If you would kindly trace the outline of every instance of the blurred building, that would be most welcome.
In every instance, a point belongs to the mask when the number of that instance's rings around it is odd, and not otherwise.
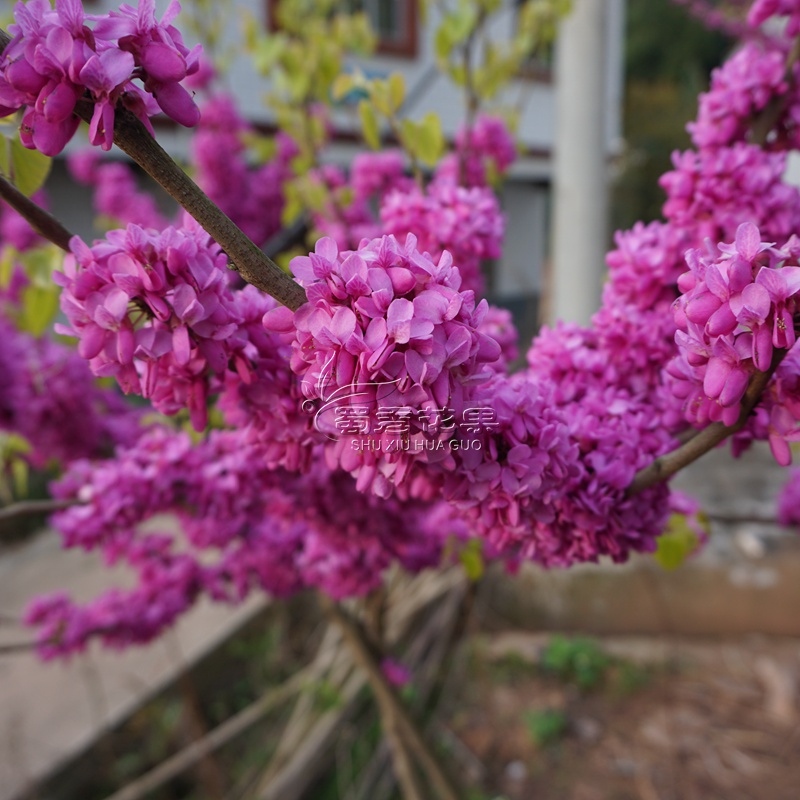
[[[512,308],[526,336],[536,325],[540,300],[547,284],[551,245],[555,146],[557,138],[581,152],[583,130],[563,130],[563,121],[576,118],[557,110],[559,90],[554,68],[559,57],[533,60],[512,84],[500,101],[521,109],[519,133],[522,152],[502,193],[502,203],[509,222],[503,259],[490,270],[490,293],[494,301]],[[361,68],[369,77],[380,77],[399,70],[405,77],[408,101],[403,110],[413,119],[433,110],[440,115],[446,137],[451,140],[464,118],[463,95],[435,68],[434,33],[439,19],[436,4],[430,4],[429,18],[423,23],[419,0],[341,0],[349,9],[366,11],[380,37],[376,54],[368,59],[355,59],[351,66]],[[574,0],[575,16],[590,14],[570,47],[570,59],[581,53],[589,36],[590,51],[602,53],[603,65],[578,63],[583,66],[583,77],[570,74],[571,92],[563,98],[578,115],[588,99],[595,112],[589,126],[597,134],[593,140],[601,151],[590,155],[605,165],[621,139],[622,55],[624,0]],[[258,76],[246,55],[234,59],[225,83],[233,90],[245,115],[256,124],[269,127],[273,121],[263,101],[267,87],[264,79]],[[89,219],[61,165],[56,169],[51,185],[56,210],[76,232],[91,236]],[[243,13],[250,13],[266,27],[274,26],[276,0],[231,0],[229,29],[224,41],[236,51]],[[335,119],[337,134],[327,157],[346,163],[359,148],[356,116],[342,111]],[[571,292],[589,294],[593,303],[603,266],[602,256],[581,267],[590,277],[570,276]],[[490,34],[498,39],[508,38],[514,31],[520,0],[507,0],[491,25]],[[159,139],[167,151],[179,157],[185,156],[190,133],[176,126],[159,127]],[[567,238],[588,236],[592,226],[578,217],[571,221]],[[117,6],[115,0],[94,0],[91,11]],[[577,165],[578,175],[569,176],[572,182],[589,176],[585,167]],[[570,189],[580,197],[586,197],[580,186]],[[184,8],[192,13],[192,0],[184,0]],[[562,133],[557,137],[557,118],[562,119]],[[606,236],[602,236],[598,252],[603,253]],[[575,82],[588,79],[590,84],[576,87]],[[69,149],[82,145],[78,136]],[[166,7],[166,0],[158,0],[159,7]]]

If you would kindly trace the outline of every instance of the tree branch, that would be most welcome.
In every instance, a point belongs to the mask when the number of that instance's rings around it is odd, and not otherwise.
[[[61,222],[26,196],[5,178],[0,177],[0,197],[22,216],[36,233],[56,245],[63,250],[69,252],[69,242],[73,235]]]
[[[152,137],[139,119],[127,109],[117,108],[115,112],[114,143],[138,164],[210,234],[228,256],[244,279],[294,311],[306,302],[305,292],[297,283],[251,241],[208,197]],[[75,114],[87,122],[91,121],[94,110],[94,102],[85,98],[78,101]]]
[[[365,672],[374,693],[383,717],[390,729],[396,729],[414,756],[425,771],[432,785],[443,800],[459,800],[459,794],[433,754],[422,733],[387,681],[369,644],[365,633],[359,622],[351,617],[343,608],[321,593],[320,601],[328,618],[339,627],[346,641],[352,649],[354,659]]]
[[[743,428],[778,366],[789,351],[783,350],[775,350],[770,368],[765,372],[757,372],[751,380],[743,399],[739,418],[733,426],[727,426],[719,422],[709,425],[688,441],[673,451],[657,458],[650,464],[636,474],[628,489],[627,494],[632,496],[656,484],[664,481],[705,454],[730,436]]]
[[[80,501],[72,499],[64,500],[46,499],[48,500],[34,500],[22,501],[0,508],[0,522],[4,522],[16,519],[22,517],[49,514],[80,504]]]
[[[260,722],[266,715],[300,689],[307,677],[307,670],[296,674],[284,684],[265,693],[260,699],[228,719],[200,739],[195,740],[185,748],[167,759],[153,769],[134,780],[106,799],[109,800],[141,800],[197,764],[202,758],[218,750]]]
[[[220,210],[159,145],[136,116],[126,109],[117,108],[115,112],[114,143],[137,163],[211,235],[231,260],[244,279],[294,311],[307,301],[305,292],[297,283],[265,254]],[[94,112],[94,102],[84,97],[76,105],[75,114],[86,122],[90,122]],[[0,28],[0,49],[4,49],[11,40],[6,32]]]

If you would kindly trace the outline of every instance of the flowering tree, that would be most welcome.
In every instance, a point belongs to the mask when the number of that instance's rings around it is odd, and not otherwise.
[[[202,596],[235,603],[257,589],[282,597],[313,586],[335,601],[375,592],[392,563],[414,573],[462,554],[500,561],[512,569],[527,560],[552,568],[655,550],[672,514],[684,514],[698,534],[695,505],[666,486],[671,475],[729,437],[736,455],[757,439],[768,440],[777,461],[787,466],[798,435],[800,360],[795,347],[800,276],[800,193],[783,179],[788,152],[797,148],[800,2],[756,0],[748,14],[746,41],[714,76],[690,131],[695,149],[674,156],[674,169],[663,177],[665,219],[617,234],[601,306],[588,327],[560,323],[542,331],[528,348],[525,367],[514,370],[516,339],[509,314],[482,301],[482,262],[501,253],[504,222],[492,187],[516,156],[506,123],[483,110],[538,42],[550,40],[562,3],[528,0],[512,46],[475,48],[498,1],[483,0],[445,7],[436,47],[443,67],[466,92],[468,117],[449,155],[436,117],[404,119],[402,79],[340,74],[347,47],[367,50],[372,40],[362,17],[333,15],[333,3],[319,1],[317,22],[301,24],[291,2],[283,9],[282,33],[268,42],[251,29],[248,43],[277,86],[272,102],[283,131],[270,146],[249,129],[228,98],[209,92],[202,115],[188,86],[205,93],[211,70],[173,24],[177,3],[158,21],[151,0],[104,15],[86,16],[77,0],[19,2],[0,63],[0,111],[21,117],[18,140],[9,139],[0,194],[14,210],[3,211],[3,245],[8,248],[1,300],[9,308],[0,355],[0,424],[23,437],[30,462],[59,458],[68,467],[51,489],[64,508],[52,520],[66,542],[128,563],[139,577],[134,589],[114,590],[82,606],[61,595],[36,599],[26,614],[45,658],[79,652],[93,637],[115,647],[151,641]],[[76,180],[94,186],[97,209],[117,227],[90,245],[69,234],[18,179],[33,169],[19,145],[55,156],[75,134],[84,119],[91,143],[107,150],[115,142],[182,206],[178,220],[167,221],[122,165],[101,164],[90,154],[72,160]],[[328,600],[328,611],[352,643],[385,712],[398,723],[398,773],[405,744],[446,798],[456,794],[376,665],[380,648],[349,613]],[[77,352],[13,328],[52,294],[34,279],[42,242],[19,224],[20,217],[67,254],[54,274],[66,323],[55,330],[78,341]],[[357,157],[349,174],[322,162],[331,99],[355,93],[368,152]],[[198,130],[192,149],[198,185],[155,143],[150,118],[159,112]],[[259,249],[299,216],[306,222],[314,251],[291,258],[289,275]],[[165,511],[179,515],[185,536],[139,531],[139,523]],[[164,415],[156,423],[122,404],[107,379]],[[248,164],[247,147],[273,152],[257,169]],[[47,395],[36,389],[36,375],[54,373]],[[74,415],[80,428],[49,423]],[[386,132],[402,149],[382,150]],[[194,434],[164,418],[188,419]]]

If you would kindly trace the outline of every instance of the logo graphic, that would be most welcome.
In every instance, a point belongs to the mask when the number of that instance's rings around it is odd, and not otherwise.
[[[313,389],[313,398],[306,399],[302,405],[303,410],[314,416],[313,427],[331,441],[338,441],[343,437],[356,437],[350,444],[356,450],[386,450],[482,449],[482,442],[474,437],[478,434],[498,427],[496,412],[492,408],[482,407],[464,408],[458,415],[455,409],[447,406],[423,409],[382,403],[394,393],[400,379],[359,383],[336,386],[332,367],[336,354],[332,354],[323,367]],[[425,438],[411,441],[412,434],[425,433]]]

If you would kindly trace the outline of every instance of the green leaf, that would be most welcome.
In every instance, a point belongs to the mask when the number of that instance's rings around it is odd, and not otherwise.
[[[11,473],[14,492],[17,497],[26,497],[28,493],[29,480],[29,468],[27,463],[23,460],[15,457],[11,462]]]
[[[350,74],[340,74],[334,81],[332,85],[331,92],[333,100],[339,102],[354,89],[355,85],[354,77]]]
[[[690,526],[685,515],[676,513],[670,516],[665,531],[657,540],[657,549],[653,556],[663,569],[670,571],[679,568],[685,561],[697,548],[699,544],[699,537]]]
[[[0,257],[0,289],[5,289],[9,286],[13,272],[14,265],[18,255],[17,251],[9,246],[5,246],[2,251],[2,257]]]
[[[52,288],[29,285],[23,290],[22,301],[22,312],[20,316],[20,328],[36,337],[41,336],[51,324],[58,310],[59,300],[59,294],[54,284]]]
[[[274,68],[278,61],[284,54],[286,50],[286,41],[284,37],[280,35],[273,35],[260,40],[255,48],[253,59],[257,70],[263,74],[267,74]]]
[[[17,455],[23,455],[31,452],[32,448],[28,440],[18,434],[5,432],[0,432],[0,460],[5,460]]]
[[[470,581],[475,582],[479,581],[483,576],[485,569],[485,565],[482,553],[482,542],[478,539],[471,539],[464,549],[458,554],[467,576]]]
[[[542,747],[555,743],[566,733],[568,720],[564,712],[558,709],[539,709],[525,712],[523,716],[524,722],[530,737],[537,746]]]
[[[390,98],[390,89],[388,81],[384,80],[374,80],[370,82],[369,95],[371,101],[376,111],[386,116],[390,116],[392,112]]]
[[[51,169],[52,159],[35,150],[26,149],[17,139],[10,140],[11,160],[10,174],[16,187],[27,196],[33,195],[44,183]]]
[[[438,59],[445,61],[449,58],[453,48],[453,42],[447,27],[443,25],[437,29],[435,36],[434,45],[435,53]]]
[[[450,38],[453,43],[457,44],[467,39],[473,31],[478,21],[478,9],[474,6],[470,4],[462,4],[462,7],[448,15],[445,21]]]
[[[445,146],[440,120],[437,114],[430,111],[417,126],[417,132],[416,151],[421,161],[426,165],[431,167],[435,166],[441,157]]]
[[[11,150],[10,139],[0,131],[0,172],[4,176],[10,177],[11,173]]]
[[[365,140],[369,147],[376,150],[380,148],[381,144],[380,130],[378,120],[372,105],[366,100],[362,100],[359,104],[359,114],[361,121]]]
[[[405,94],[406,90],[404,76],[400,73],[392,73],[388,79],[389,87],[389,93],[390,105],[392,113],[398,111],[402,105],[405,99]]]

